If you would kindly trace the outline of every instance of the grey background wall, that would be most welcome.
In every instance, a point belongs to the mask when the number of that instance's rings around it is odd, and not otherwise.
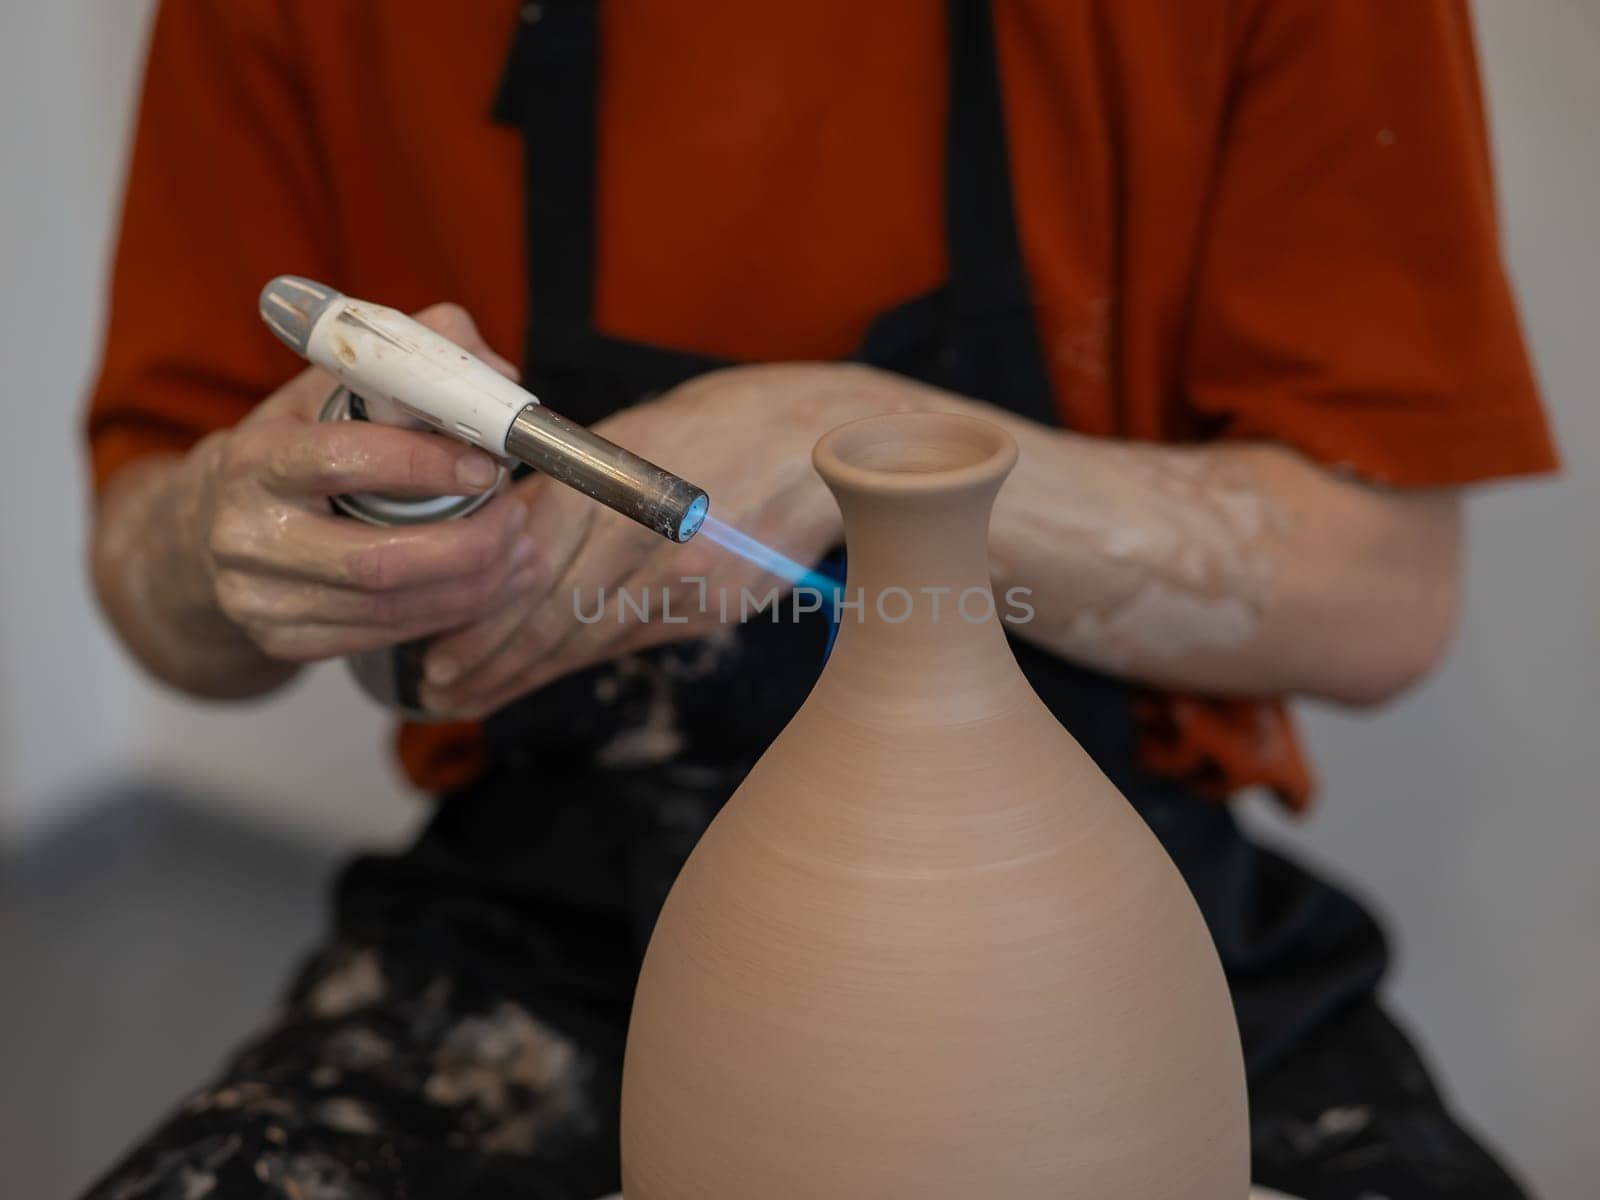
[[[1492,489],[1472,501],[1466,608],[1453,658],[1427,685],[1375,717],[1308,710],[1306,728],[1327,785],[1317,814],[1292,824],[1258,803],[1248,815],[1268,836],[1296,845],[1382,901],[1402,952],[1393,994],[1436,1051],[1465,1110],[1509,1149],[1548,1198],[1590,1196],[1600,1161],[1591,1130],[1600,1114],[1600,908],[1600,794],[1592,768],[1600,690],[1600,407],[1594,401],[1600,284],[1600,4],[1592,0],[1480,0],[1477,9],[1499,159],[1508,251],[1567,464],[1559,481]],[[82,581],[84,509],[76,422],[101,320],[101,276],[149,0],[0,0],[0,360],[5,366],[0,443],[0,841],[26,845],[134,778],[172,778],[240,816],[334,847],[396,838],[420,812],[385,758],[386,724],[333,668],[320,670],[288,696],[241,708],[199,708],[158,692],[128,666],[95,616]]]
[[[0,436],[0,789],[0,837],[25,838],[51,827],[131,772],[178,778],[259,819],[343,841],[394,834],[413,818],[416,806],[404,796],[383,752],[387,731],[382,715],[358,701],[339,670],[317,671],[291,695],[263,705],[215,709],[190,705],[150,686],[128,665],[96,617],[84,583],[84,499],[78,428],[82,398],[98,352],[103,277],[151,0],[0,0],[0,351],[8,365],[0,405],[6,421]]]

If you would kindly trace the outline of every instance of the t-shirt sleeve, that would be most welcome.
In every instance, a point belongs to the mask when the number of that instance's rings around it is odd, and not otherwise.
[[[163,0],[153,27],[110,287],[108,324],[98,377],[90,399],[87,426],[96,486],[129,461],[153,451],[185,449],[207,433],[232,424],[297,370],[299,361],[273,339],[256,316],[256,296],[267,279],[284,272],[326,277],[331,273],[330,233],[310,111],[297,61],[292,6],[265,0]]]
[[[1284,441],[1323,463],[1395,485],[1445,485],[1550,469],[1557,463],[1498,246],[1494,189],[1470,17],[1461,0],[1260,0],[1244,30],[1203,255],[1185,370],[1186,400],[1204,428],[1218,436]]]

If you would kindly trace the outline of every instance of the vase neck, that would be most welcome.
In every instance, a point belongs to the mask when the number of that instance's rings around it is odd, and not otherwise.
[[[881,627],[884,634],[923,637],[957,621],[966,625],[985,625],[984,612],[994,610],[988,562],[987,539],[992,493],[988,494],[905,498],[839,496],[845,516],[848,568],[844,604],[858,607],[841,609],[841,616],[862,627]]]
[[[818,689],[824,696],[851,704],[877,724],[923,728],[977,723],[1013,710],[1025,685],[1008,646],[990,582],[987,552],[987,525],[995,484],[972,494],[890,498],[839,495],[845,516],[849,565],[836,642]]]
[[[956,694],[1018,670],[1006,644],[990,582],[987,543],[993,500],[1016,458],[1016,444],[999,427],[973,418],[940,413],[906,413],[870,418],[835,429],[820,441],[813,459],[843,512],[849,565],[845,591],[839,606],[839,636],[823,679],[829,687],[844,683],[915,706],[920,691],[937,707],[941,693]]]

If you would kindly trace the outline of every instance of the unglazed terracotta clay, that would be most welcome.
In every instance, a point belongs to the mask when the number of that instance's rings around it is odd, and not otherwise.
[[[851,608],[816,689],[709,829],[670,893],[643,964],[628,1041],[622,1100],[623,1187],[628,1200],[1244,1200],[1249,1191],[1246,1104],[1240,1045],[1225,981],[1205,925],[1180,876],[1147,827],[1033,693],[1018,669],[988,595],[987,524],[993,499],[1017,455],[1009,435],[980,420],[944,414],[900,414],[852,423],[824,437],[814,459],[845,513]]]

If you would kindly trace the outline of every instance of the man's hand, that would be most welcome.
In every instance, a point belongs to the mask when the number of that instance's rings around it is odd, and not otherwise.
[[[115,624],[148,666],[177,685],[209,695],[254,694],[286,678],[295,664],[371,649],[458,627],[499,608],[507,595],[528,585],[515,577],[534,549],[522,535],[528,509],[514,496],[499,497],[468,519],[409,527],[381,528],[332,514],[327,497],[356,490],[418,496],[479,493],[494,484],[496,465],[484,452],[434,434],[359,423],[319,423],[316,412],[335,384],[329,375],[310,368],[272,395],[235,428],[212,435],[183,458],[136,464],[114,477],[101,500],[96,533],[96,577],[102,599]],[[467,314],[455,306],[436,306],[418,315],[420,321],[513,375],[513,369],[485,345]]]
[[[671,543],[561,485],[537,477],[523,485],[540,577],[531,586],[514,590],[498,613],[436,641],[425,661],[424,703],[443,716],[481,716],[570,672],[651,645],[705,635],[723,621],[720,597],[726,596],[729,623],[739,619],[741,588],[762,597],[779,581],[702,536],[684,546]],[[907,405],[906,389],[887,387],[882,373],[844,364],[747,366],[715,372],[598,423],[596,431],[706,489],[713,516],[808,566],[842,539],[839,510],[811,466],[811,450],[822,433],[845,422]],[[650,605],[648,621],[620,600]],[[664,594],[672,621],[662,620]],[[603,590],[605,610],[593,620]]]

